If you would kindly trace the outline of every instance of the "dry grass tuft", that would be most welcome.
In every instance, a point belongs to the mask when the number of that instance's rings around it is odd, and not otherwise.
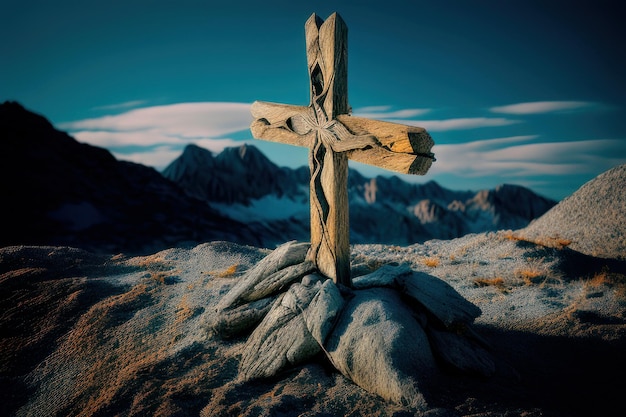
[[[161,256],[156,254],[139,258],[136,260],[131,260],[131,263],[135,265],[143,268],[152,269],[166,269],[172,267],[172,262],[166,260]]]
[[[154,272],[150,272],[149,275],[150,280],[160,285],[168,285],[174,282],[175,278],[170,271],[156,271]]]
[[[237,270],[239,266],[238,264],[234,264],[222,271],[213,271],[208,273],[219,278],[225,278],[234,276],[237,272]]]
[[[179,324],[190,318],[194,315],[194,310],[190,307],[186,293],[182,297],[180,302],[176,310],[176,319],[174,323]]]
[[[549,266],[544,263],[544,258],[535,259],[531,258],[528,258],[528,263],[526,267],[517,269],[514,272],[514,277],[522,281],[526,286],[537,285],[543,286],[549,283],[555,284],[556,283],[562,283],[562,276],[557,272],[551,270]]]
[[[504,239],[515,241],[519,241],[531,243],[537,245],[556,249],[561,250],[567,247],[573,243],[572,240],[560,237],[561,236],[550,236],[540,237],[532,239],[522,236],[513,232],[509,230],[504,232],[503,235]]]
[[[494,278],[477,278],[473,280],[474,284],[479,287],[492,286],[504,288],[504,279],[501,277],[496,277]]]
[[[422,264],[429,267],[434,268],[440,265],[440,259],[437,257],[429,257],[427,258],[423,258],[421,261]]]
[[[515,276],[523,280],[526,285],[531,285],[539,283],[545,280],[546,276],[540,271],[536,269],[528,268],[530,269],[519,269],[515,271]]]
[[[590,280],[585,283],[588,288],[597,288],[602,286],[606,286],[615,290],[616,294],[622,298],[626,298],[626,275],[619,273],[611,272],[608,267],[604,267],[601,271],[595,274]]]

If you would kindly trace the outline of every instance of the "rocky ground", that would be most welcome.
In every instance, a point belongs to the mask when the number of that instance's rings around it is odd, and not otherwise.
[[[420,382],[428,407],[420,412],[406,404],[390,402],[361,388],[335,370],[324,353],[270,378],[242,382],[237,371],[246,336],[227,340],[211,337],[207,326],[218,302],[242,275],[271,251],[227,242],[211,242],[188,248],[173,248],[147,256],[101,255],[65,247],[5,247],[0,252],[0,414],[22,416],[104,416],[127,415],[184,416],[371,416],[558,416],[621,415],[623,407],[621,379],[626,371],[626,279],[624,201],[625,168],[620,167],[591,182],[526,229],[471,235],[448,241],[432,241],[413,246],[357,245],[351,249],[354,276],[369,272],[388,264],[406,264],[416,271],[444,280],[483,311],[473,328],[495,358],[496,372],[491,378],[461,374],[441,366],[437,373]],[[595,206],[582,203],[592,195],[601,199],[602,218],[594,228]],[[619,184],[612,194],[597,193],[605,184]],[[586,223],[585,234],[566,234]],[[607,236],[605,224],[612,224]]]

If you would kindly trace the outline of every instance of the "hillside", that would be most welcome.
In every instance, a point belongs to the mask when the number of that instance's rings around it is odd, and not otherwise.
[[[15,244],[66,245],[79,247],[94,251],[111,253],[118,252],[145,253],[187,243],[221,240],[252,244],[264,244],[256,237],[258,233],[247,226],[224,216],[197,199],[191,198],[177,186],[155,170],[139,164],[118,161],[106,150],[78,142],[67,134],[57,130],[43,117],[27,110],[14,101],[0,104],[0,189],[3,195],[3,203],[0,209],[0,246]]]

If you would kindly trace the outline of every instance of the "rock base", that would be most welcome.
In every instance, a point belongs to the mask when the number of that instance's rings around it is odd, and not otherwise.
[[[407,265],[386,265],[373,272],[353,278],[353,289],[340,288],[318,272],[306,258],[309,244],[290,242],[279,247],[246,273],[219,303],[209,325],[212,334],[227,338],[250,334],[241,352],[239,379],[243,381],[272,376],[294,365],[304,363],[323,351],[336,369],[359,386],[386,399],[417,410],[427,410],[427,404],[423,393],[428,390],[427,384],[442,366],[464,373],[489,377],[495,373],[495,364],[490,352],[471,328],[472,323],[481,313],[480,309],[465,299],[447,283],[430,275],[414,271]]]

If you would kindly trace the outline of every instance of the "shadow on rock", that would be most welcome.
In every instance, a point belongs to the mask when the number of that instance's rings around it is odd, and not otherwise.
[[[626,349],[626,341],[600,341],[596,339],[541,335],[529,332],[504,330],[489,326],[477,326],[482,335],[488,340],[498,354],[496,376],[486,379],[470,378],[462,375],[444,376],[437,386],[430,405],[448,408],[453,407],[461,414],[496,415],[498,410],[506,411],[517,410],[528,416],[584,417],[593,415],[612,416],[620,415],[623,408],[623,388],[613,381],[620,381],[626,371],[626,361],[623,354]]]

